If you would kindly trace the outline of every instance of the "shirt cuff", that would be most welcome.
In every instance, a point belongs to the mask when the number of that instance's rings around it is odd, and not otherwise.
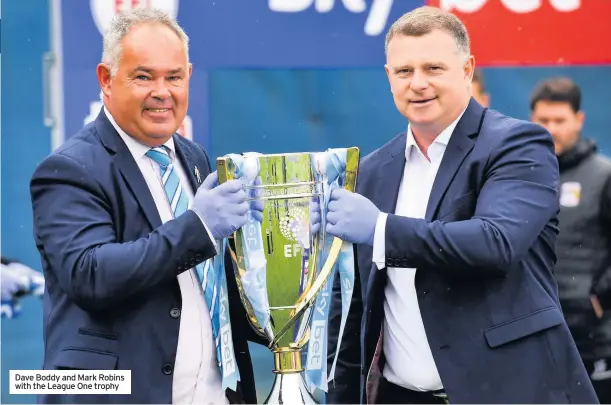
[[[388,214],[381,212],[378,217],[374,233],[374,240],[373,245],[372,260],[376,265],[380,269],[386,267],[385,262],[385,230],[387,218]]]
[[[201,222],[205,228],[210,239],[212,241],[215,248],[216,254],[218,254],[219,253],[218,248],[218,244],[216,240],[213,237],[210,231],[205,223],[203,219],[200,215],[196,210],[191,210],[196,213],[196,214],[199,218]]]

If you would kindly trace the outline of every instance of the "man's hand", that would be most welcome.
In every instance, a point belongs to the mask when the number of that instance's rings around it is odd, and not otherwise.
[[[20,314],[21,308],[19,301],[21,297],[29,295],[40,296],[44,293],[45,283],[43,274],[20,263],[15,262],[6,265],[4,264],[0,265],[1,280],[0,284],[1,288],[1,303],[0,312],[2,317],[13,318]]]
[[[208,228],[214,239],[218,240],[228,237],[247,222],[249,208],[262,211],[262,204],[251,203],[247,202],[247,195],[243,187],[243,182],[240,180],[231,180],[219,185],[217,172],[215,171],[207,177],[197,191],[193,201],[191,209],[197,213]],[[253,215],[256,217],[261,215]]]
[[[327,222],[326,227],[326,232],[343,240],[357,244],[367,244],[373,247],[374,234],[377,221],[380,211],[370,200],[358,194],[339,188],[332,191],[326,217]]]

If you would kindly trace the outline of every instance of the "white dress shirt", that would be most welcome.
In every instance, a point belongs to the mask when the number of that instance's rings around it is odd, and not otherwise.
[[[211,321],[207,305],[194,268],[177,275],[182,298],[182,304],[178,343],[174,368],[172,392],[172,403],[177,404],[227,404],[228,402],[221,386],[221,377],[216,358],[216,351],[213,340]],[[146,182],[157,207],[162,223],[169,221],[174,217],[161,180],[159,164],[145,154],[152,148],[139,142],[125,133],[116,123],[108,110],[104,107],[106,115],[125,143],[132,154]],[[171,138],[164,144],[169,148],[171,157],[190,206],[194,195],[184,169],[176,156],[173,139]]]
[[[430,391],[444,388],[429,346],[420,311],[415,286],[416,268],[401,268],[387,267],[388,283],[385,289],[384,315],[385,313],[383,346],[386,362],[383,372],[384,377],[391,383],[416,391]],[[408,125],[406,147],[406,162],[397,200],[395,214],[400,216],[424,219],[431,190],[446,148],[453,131],[461,117],[462,113],[451,125],[441,132],[427,150],[428,160],[417,145],[410,126]],[[385,230],[387,213],[380,213],[376,224],[372,258],[378,269],[385,268]]]

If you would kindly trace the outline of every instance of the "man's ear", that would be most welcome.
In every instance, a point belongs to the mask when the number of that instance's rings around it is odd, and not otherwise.
[[[112,79],[110,66],[104,63],[97,64],[96,73],[101,90],[105,97],[110,97],[111,93],[111,83]]]
[[[192,63],[189,63],[188,66],[188,74],[189,78],[191,77],[192,73]]]
[[[576,117],[578,125],[578,130],[580,131],[582,130],[585,119],[585,113],[581,110],[576,113]]]
[[[473,55],[470,55],[467,60],[464,66],[464,70],[465,76],[468,80],[470,82],[472,81],[475,69],[475,60]]]
[[[389,87],[392,94],[392,85],[391,76],[391,72],[387,64],[384,65],[384,66],[386,74],[387,74],[388,81],[389,83]]]

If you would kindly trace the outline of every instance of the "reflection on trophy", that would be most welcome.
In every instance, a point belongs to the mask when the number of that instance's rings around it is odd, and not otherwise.
[[[251,204],[264,204],[263,217],[254,217],[252,209],[247,224],[234,233],[237,285],[251,325],[262,336],[266,337],[274,354],[276,376],[272,391],[264,403],[316,403],[308,387],[321,387],[326,390],[327,376],[327,319],[331,296],[331,286],[336,270],[342,278],[342,321],[347,313],[345,302],[349,305],[354,277],[352,246],[326,234],[324,216],[320,214],[321,222],[314,229],[310,220],[314,207],[324,214],[331,190],[339,186],[354,192],[359,159],[359,148],[346,148],[317,153],[297,153],[265,155],[253,153],[230,155],[217,159],[217,168],[220,182],[238,178],[243,180]],[[302,349],[308,344],[306,367],[302,367]]]

